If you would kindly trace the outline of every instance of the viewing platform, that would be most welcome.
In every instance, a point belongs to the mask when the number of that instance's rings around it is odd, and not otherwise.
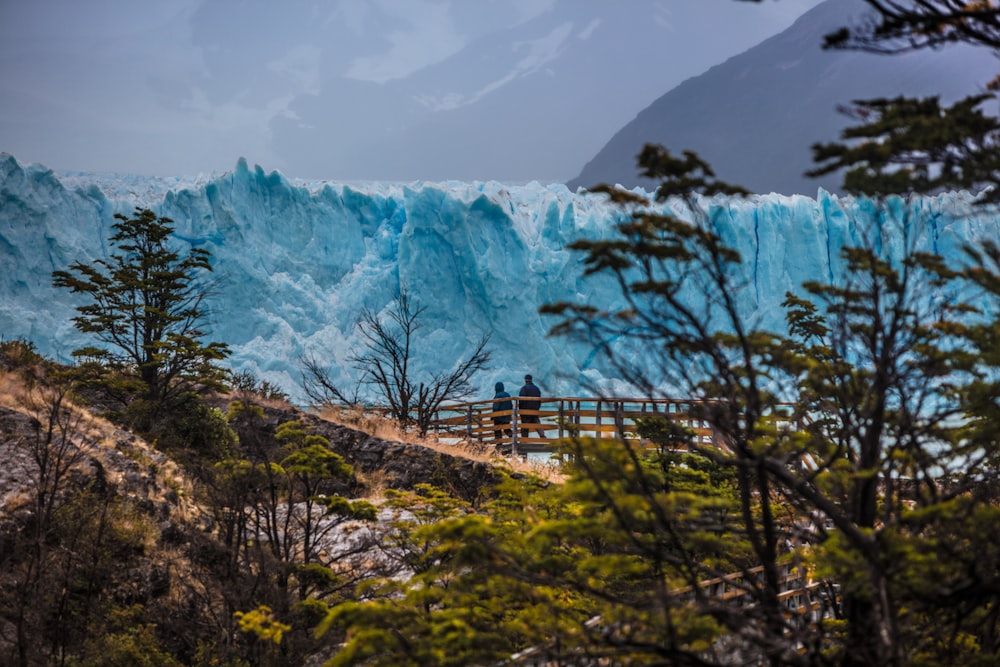
[[[690,433],[695,442],[728,449],[721,436],[708,423],[691,416],[693,401],[677,399],[597,398],[575,397],[514,397],[496,400],[511,401],[512,410],[497,411],[493,409],[495,398],[441,406],[430,429],[439,435],[459,437],[469,441],[492,445],[503,451],[509,448],[512,455],[553,452],[555,442],[571,435],[583,437],[608,438],[637,442],[642,440],[636,431],[636,420],[657,415],[665,415]],[[540,403],[539,410],[523,409],[520,404],[527,401]],[[510,423],[497,423],[506,418]]]

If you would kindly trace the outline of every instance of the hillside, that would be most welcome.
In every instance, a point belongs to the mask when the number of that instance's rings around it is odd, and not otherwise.
[[[65,370],[39,357],[27,344],[11,340],[0,345],[0,454],[5,462],[0,477],[0,664],[48,664],[57,654],[75,656],[85,664],[131,663],[128,656],[158,656],[161,664],[196,664],[198,655],[234,658],[252,654],[253,637],[238,630],[233,613],[252,610],[251,600],[269,599],[276,609],[282,605],[270,590],[276,552],[243,552],[231,531],[241,524],[252,544],[267,539],[233,500],[237,491],[218,470],[232,455],[214,460],[183,449],[167,453],[104,417],[100,408],[62,390],[56,378]],[[387,490],[411,490],[429,482],[465,501],[478,502],[497,478],[493,465],[482,455],[474,456],[452,446],[453,455],[424,445],[382,439],[275,402],[244,394],[210,398],[222,414],[234,401],[244,409],[227,419],[239,436],[238,445],[246,461],[278,461],[283,455],[277,432],[280,425],[297,420],[311,433],[328,439],[330,448],[352,467],[349,477],[316,490],[380,505]],[[322,549],[341,572],[351,569],[359,580],[374,570],[381,537],[395,513],[376,509],[375,521],[343,520],[327,514]],[[322,651],[322,644],[306,639],[309,623],[304,622],[285,644],[304,653]],[[246,488],[246,511],[267,506],[265,495],[253,502],[254,490]],[[290,551],[287,568],[299,559]],[[281,504],[270,509],[282,516]]]

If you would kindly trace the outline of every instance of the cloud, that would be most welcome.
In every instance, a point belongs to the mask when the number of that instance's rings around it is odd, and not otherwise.
[[[601,19],[597,18],[592,20],[585,28],[578,33],[577,38],[584,41],[590,38],[592,35],[602,23]]]
[[[673,13],[671,9],[661,2],[655,4],[653,9],[654,13],[653,21],[658,25],[673,32],[676,30],[672,20]]]
[[[314,94],[319,94],[322,80],[320,66],[322,52],[320,48],[312,45],[300,45],[293,48],[282,57],[267,64],[267,69],[285,77],[293,82],[298,92]]]
[[[384,38],[391,46],[386,52],[354,59],[348,67],[347,76],[359,80],[381,83],[405,77],[427,66],[442,61],[460,51],[466,44],[466,38],[459,34],[451,16],[450,3],[421,0],[377,0],[371,3],[384,17],[405,27],[385,33]]]

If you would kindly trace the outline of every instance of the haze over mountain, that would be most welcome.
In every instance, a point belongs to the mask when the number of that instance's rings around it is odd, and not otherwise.
[[[34,0],[30,2],[0,2],[0,150],[61,170],[181,176],[229,170],[241,156],[294,178],[345,180],[477,180],[565,182],[613,133],[665,90],[778,32],[820,0],[786,0],[755,3],[724,0],[631,0],[627,3],[587,0],[302,0],[233,3],[225,0],[177,0],[167,3],[137,3],[124,0]]]
[[[568,184],[572,188],[608,183],[651,188],[653,183],[639,177],[635,158],[644,143],[660,143],[675,153],[692,148],[711,164],[719,178],[742,185],[753,192],[815,195],[819,186],[836,193],[842,178],[837,173],[815,180],[802,175],[812,164],[811,144],[838,140],[841,129],[855,122],[837,111],[838,105],[878,97],[939,95],[947,103],[981,90],[998,71],[998,61],[988,50],[961,46],[893,56],[821,50],[823,35],[862,19],[866,5],[860,0],[827,0],[798,18],[789,29],[681,84],[662,95],[617,132]],[[996,113],[996,103],[987,110]]]

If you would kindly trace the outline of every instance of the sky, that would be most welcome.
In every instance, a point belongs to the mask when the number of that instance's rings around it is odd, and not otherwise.
[[[12,153],[21,163],[40,163],[57,170],[187,176],[231,170],[240,157],[293,178],[340,180],[435,180],[564,181],[576,176],[612,135],[658,97],[684,81],[780,32],[820,0],[764,0],[758,3],[729,0],[284,0],[173,0],[164,3],[127,0],[0,0],[0,152]]]

